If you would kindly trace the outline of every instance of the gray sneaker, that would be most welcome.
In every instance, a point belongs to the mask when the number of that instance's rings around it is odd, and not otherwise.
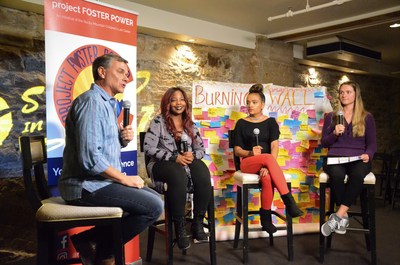
[[[327,222],[324,223],[321,227],[321,233],[326,237],[331,235],[331,233],[338,229],[340,224],[341,218],[339,217],[335,214],[331,214]]]
[[[346,229],[349,225],[349,219],[348,217],[344,217],[340,219],[339,226],[336,230],[335,228],[335,233],[341,234],[345,234],[346,233]]]

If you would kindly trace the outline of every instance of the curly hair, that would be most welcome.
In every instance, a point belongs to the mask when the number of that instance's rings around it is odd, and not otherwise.
[[[183,95],[186,106],[184,111],[182,114],[183,129],[189,136],[194,141],[193,126],[194,123],[191,118],[191,107],[186,92],[182,88],[178,87],[171,87],[166,91],[161,100],[161,113],[166,123],[167,130],[172,133],[175,139],[178,139],[177,134],[180,133],[176,128],[172,119],[170,109],[171,99],[173,95],[176,91],[180,91]]]
[[[265,96],[263,92],[264,87],[263,86],[263,85],[258,83],[253,85],[252,85],[249,90],[248,94],[258,94],[260,97],[262,102],[265,103]]]

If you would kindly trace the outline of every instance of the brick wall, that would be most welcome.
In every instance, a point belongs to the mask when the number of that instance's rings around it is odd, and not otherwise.
[[[33,253],[35,249],[34,217],[29,204],[26,200],[21,177],[22,172],[18,149],[18,137],[23,134],[42,134],[46,133],[45,112],[45,93],[31,87],[45,86],[45,71],[43,15],[0,7],[0,16],[2,20],[0,27],[0,118],[11,117],[11,129],[9,135],[3,131],[6,126],[2,123],[0,138],[0,213],[6,213],[6,217],[0,218],[0,248],[17,250]],[[292,54],[292,45],[269,40],[264,37],[257,37],[256,50],[234,50],[184,43],[174,40],[139,34],[137,45],[137,69],[138,73],[137,118],[141,130],[147,129],[150,119],[157,113],[160,100],[165,90],[172,86],[183,86],[191,96],[191,85],[194,80],[201,80],[244,83],[271,83],[288,86],[304,86],[304,76],[308,68],[294,62]],[[363,90],[363,96],[367,109],[373,113],[377,121],[379,150],[391,150],[399,147],[398,138],[399,134],[400,90],[398,81],[385,78],[354,75],[350,77],[359,82]],[[317,69],[321,77],[321,84],[327,87],[329,91],[334,97],[338,81],[344,73],[321,69]],[[139,173],[145,175],[143,167],[139,156]],[[27,100],[27,94],[31,100]]]

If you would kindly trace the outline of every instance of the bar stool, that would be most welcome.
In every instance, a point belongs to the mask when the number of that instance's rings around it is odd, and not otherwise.
[[[249,211],[248,204],[249,191],[252,189],[260,189],[259,178],[259,174],[251,174],[243,173],[239,170],[234,173],[234,181],[237,186],[237,199],[235,216],[236,220],[235,227],[234,244],[234,248],[238,247],[241,226],[243,225],[243,264],[248,264],[248,232],[262,231],[262,227],[253,228],[249,228],[248,221],[248,216],[254,214],[259,214],[259,211]],[[278,230],[287,230],[287,238],[288,260],[292,262],[294,257],[293,248],[293,228],[292,217],[288,214],[285,216],[275,211],[271,211],[271,213],[286,222],[286,227],[277,227]],[[285,173],[285,177],[289,190],[291,190],[291,175]],[[270,245],[273,246],[273,234],[269,232],[269,237]]]
[[[173,224],[172,217],[169,213],[167,199],[168,201],[168,187],[166,183],[159,181],[155,181],[153,189],[164,196],[164,218],[157,221],[148,227],[148,236],[146,258],[146,262],[151,262],[156,232],[164,236],[165,240],[167,264],[172,265],[173,263],[173,248],[176,243],[173,237]],[[214,204],[214,191],[213,184],[212,182],[210,200],[207,209],[207,216],[204,225],[209,230],[209,243],[210,265],[217,265],[216,252],[215,223]],[[145,132],[140,132],[139,136],[140,138],[140,152],[144,152],[144,144]],[[194,218],[191,218],[191,211],[185,215],[187,222],[192,222]],[[145,154],[145,159],[146,169],[149,159]],[[183,255],[187,255],[187,249],[181,251]],[[188,193],[188,198],[192,197],[193,193]]]
[[[259,182],[260,176],[257,174],[251,174],[240,172],[240,160],[233,152],[233,156],[236,170],[233,175],[234,181],[237,186],[237,197],[235,217],[235,223],[234,248],[238,247],[241,226],[243,225],[243,264],[248,264],[248,233],[251,232],[262,231],[261,226],[256,228],[249,228],[248,221],[248,215],[259,214],[259,211],[249,211],[248,206],[249,191],[252,189],[261,189],[261,186]],[[288,214],[285,216],[275,211],[271,211],[272,214],[286,222],[286,227],[277,227],[278,230],[286,230],[287,236],[288,260],[293,261],[294,254],[293,249],[293,228],[292,217]],[[234,133],[231,129],[229,132],[229,147],[232,148],[234,142],[233,137]],[[285,177],[289,190],[291,190],[291,174],[285,174]],[[269,237],[270,245],[273,246],[273,234],[269,232]]]
[[[364,186],[360,196],[361,212],[348,211],[349,218],[353,218],[364,227],[362,228],[348,227],[347,231],[356,231],[365,233],[365,237],[367,250],[371,252],[371,264],[375,265],[377,261],[376,252],[376,234],[375,211],[375,185],[376,179],[374,174],[371,171],[364,179]],[[330,198],[329,209],[326,213],[326,188],[329,188],[329,175],[323,172],[319,175],[320,189],[320,237],[319,246],[320,262],[324,263],[325,245],[325,238],[321,232],[321,228],[329,215],[335,212],[334,209],[334,202]],[[326,238],[326,247],[331,249],[332,234]],[[360,221],[357,217],[362,217]],[[348,180],[346,175],[345,182]]]

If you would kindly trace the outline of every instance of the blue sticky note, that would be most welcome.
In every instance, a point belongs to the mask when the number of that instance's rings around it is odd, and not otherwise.
[[[324,96],[324,95],[323,91],[318,91],[314,92],[314,97],[317,98],[323,98]]]

